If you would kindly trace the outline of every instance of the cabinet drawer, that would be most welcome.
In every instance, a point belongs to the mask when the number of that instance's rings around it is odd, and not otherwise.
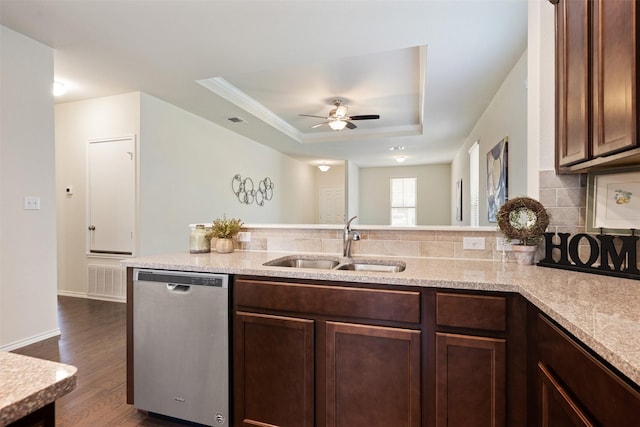
[[[416,291],[410,291],[374,289],[327,285],[285,283],[270,281],[239,279],[235,283],[234,291],[235,305],[239,307],[267,309],[271,310],[329,316],[335,316],[411,323],[420,323],[420,293]]]
[[[489,296],[438,292],[436,295],[436,321],[438,326],[443,326],[489,330],[498,331],[505,331],[507,322],[506,297],[498,296]]]
[[[640,417],[640,393],[625,382],[601,362],[588,353],[563,331],[542,315],[538,315],[536,323],[536,338],[539,351],[539,362],[549,370],[558,381],[582,408],[586,408],[597,424],[608,426],[625,426],[636,425]]]

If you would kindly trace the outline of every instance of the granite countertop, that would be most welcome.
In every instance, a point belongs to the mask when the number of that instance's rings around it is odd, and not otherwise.
[[[77,369],[73,366],[12,353],[0,352],[0,426],[4,426],[21,418],[41,408],[74,390],[76,386],[76,377]]]
[[[406,270],[399,273],[356,271],[343,271],[262,266],[267,261],[290,254],[284,253],[253,251],[236,251],[230,254],[192,254],[188,252],[131,259],[121,262],[125,266],[160,269],[322,280],[425,287],[439,287],[472,290],[498,291],[519,293],[562,326],[634,382],[640,386],[640,281],[556,269],[538,266],[524,266],[511,262],[504,262],[458,259],[410,258],[397,258],[406,262]],[[356,258],[369,258],[398,260],[390,257],[363,257]],[[327,257],[332,255],[319,255],[303,254],[307,256]]]

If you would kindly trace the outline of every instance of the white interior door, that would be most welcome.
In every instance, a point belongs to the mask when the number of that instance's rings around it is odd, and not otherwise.
[[[135,210],[135,136],[130,137],[96,140],[89,141],[88,158],[88,245],[90,253],[132,255],[134,246]]]
[[[320,224],[342,224],[345,220],[345,203],[344,186],[337,185],[335,186],[319,186],[319,201],[318,205],[319,209],[319,214],[318,216]]]

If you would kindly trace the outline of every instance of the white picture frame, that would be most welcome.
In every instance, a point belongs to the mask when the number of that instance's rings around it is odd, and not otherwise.
[[[598,234],[602,232],[607,234],[630,235],[633,230],[640,230],[640,167],[634,165],[633,167],[610,169],[611,170],[589,172],[588,176],[586,210],[586,232]]]

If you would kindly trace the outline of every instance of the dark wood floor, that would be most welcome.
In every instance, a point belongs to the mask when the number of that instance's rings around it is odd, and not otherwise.
[[[78,368],[78,384],[76,389],[68,395],[58,400],[56,404],[56,426],[61,427],[78,426],[82,427],[141,426],[182,426],[186,425],[150,416],[138,411],[126,403],[125,379],[126,357],[125,327],[126,323],[126,304],[67,297],[58,297],[58,316],[61,333],[60,337],[53,338],[13,351],[17,353],[74,365]]]

